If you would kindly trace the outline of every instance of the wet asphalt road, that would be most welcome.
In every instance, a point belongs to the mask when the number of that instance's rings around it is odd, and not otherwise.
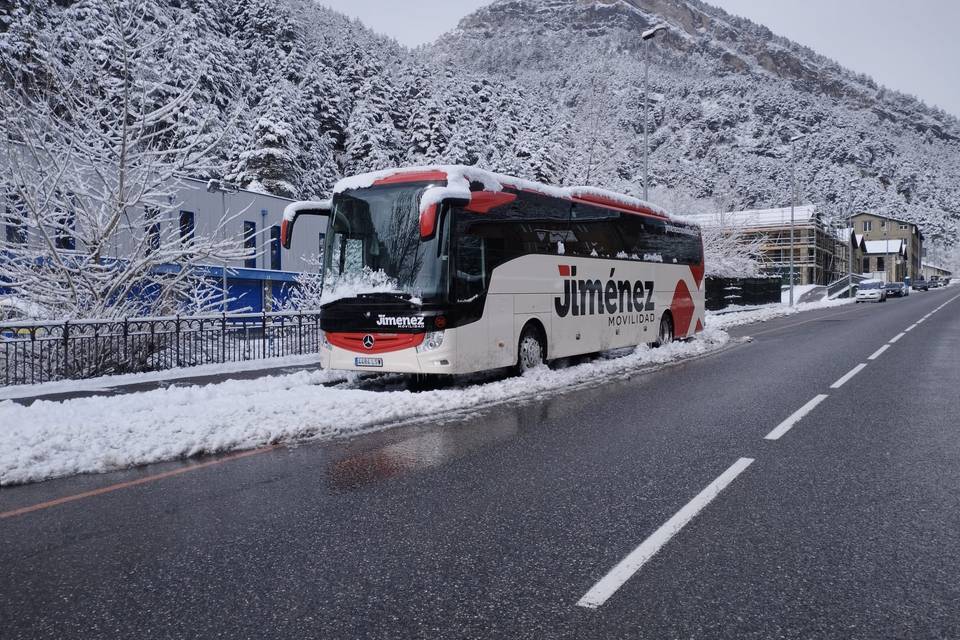
[[[960,288],[947,288],[879,305],[858,305],[813,312],[730,331],[755,338],[722,353],[596,388],[489,409],[465,419],[436,420],[334,443],[278,449],[0,520],[0,638],[834,638],[960,638],[960,298]],[[618,562],[741,457],[755,460],[596,610],[576,604]],[[0,490],[0,512],[198,464],[194,460]],[[829,396],[776,441],[764,437],[817,394]],[[879,348],[942,304],[948,303],[871,360]],[[829,386],[861,362],[868,365],[836,390]]]

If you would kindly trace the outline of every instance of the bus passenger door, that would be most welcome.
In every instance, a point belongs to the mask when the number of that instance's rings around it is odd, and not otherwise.
[[[484,311],[484,315],[488,320],[488,335],[487,352],[490,358],[489,363],[491,367],[512,366],[516,361],[516,351],[517,339],[514,334],[514,294],[488,294]]]

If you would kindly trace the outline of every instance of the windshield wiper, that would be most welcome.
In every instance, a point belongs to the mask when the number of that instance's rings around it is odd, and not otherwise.
[[[379,298],[398,299],[408,301],[412,299],[412,295],[404,292],[370,292],[366,293],[359,293],[355,296],[358,298]]]

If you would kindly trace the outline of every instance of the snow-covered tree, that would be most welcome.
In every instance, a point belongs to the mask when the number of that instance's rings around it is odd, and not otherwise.
[[[165,35],[157,21],[147,19],[153,8],[147,0],[113,0],[99,4],[101,11],[66,16],[61,28],[76,34],[84,30],[80,20],[96,20],[97,38],[91,42],[59,38],[56,33],[41,34],[43,47],[60,55],[48,57],[42,68],[44,85],[7,76],[9,83],[0,90],[1,129],[9,136],[0,149],[0,170],[7,202],[7,222],[20,231],[2,237],[5,260],[0,261],[0,280],[26,300],[65,318],[90,317],[106,318],[177,311],[195,285],[195,265],[242,257],[239,242],[218,240],[218,224],[209,235],[196,232],[192,221],[163,219],[177,188],[177,176],[188,172],[212,151],[198,141],[175,143],[172,129],[193,98],[194,84],[158,103],[153,48]]]
[[[248,189],[294,198],[298,193],[303,172],[298,161],[301,152],[294,125],[291,121],[291,104],[295,104],[295,88],[289,82],[281,81],[274,84],[265,101],[265,108],[254,126],[253,148],[241,153],[239,165],[231,178]]]

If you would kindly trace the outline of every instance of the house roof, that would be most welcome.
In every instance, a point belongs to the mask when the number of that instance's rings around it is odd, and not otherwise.
[[[784,227],[789,226],[791,218],[791,210],[789,206],[784,208],[748,210],[721,213],[687,214],[683,218],[705,227],[714,227],[724,225],[752,228],[765,227]],[[816,207],[813,203],[794,207],[794,223],[800,225],[809,225],[816,217]]]
[[[872,254],[903,253],[905,242],[901,239],[887,239],[885,240],[867,240],[865,243],[866,248],[865,253]]]

